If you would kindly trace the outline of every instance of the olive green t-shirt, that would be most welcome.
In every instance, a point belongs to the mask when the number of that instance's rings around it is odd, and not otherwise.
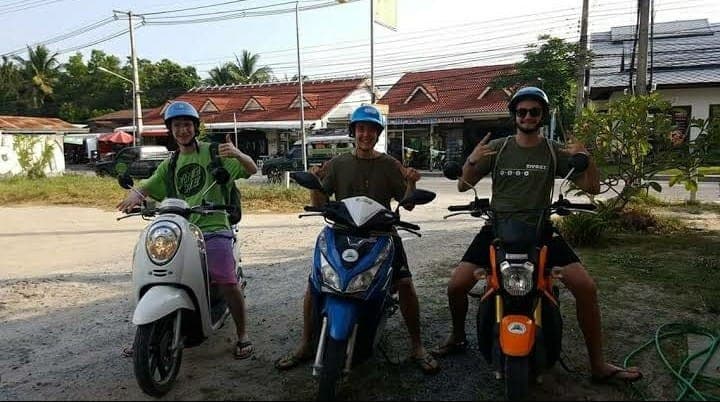
[[[211,172],[211,157],[209,143],[199,142],[199,152],[194,152],[187,154],[179,154],[176,165],[174,178],[177,197],[186,201],[191,206],[201,205],[202,199],[201,194],[214,182]],[[145,180],[141,181],[140,185],[153,199],[162,200],[167,197],[167,180],[170,158],[161,163],[151,177]],[[195,213],[190,216],[190,221],[195,224],[204,232],[213,232],[230,228],[227,216],[221,213],[215,213],[204,216]],[[249,176],[237,159],[227,158],[221,158],[222,165],[228,170],[232,181]],[[226,186],[215,185],[204,197],[208,202],[216,204],[225,204],[225,198],[221,190]]]
[[[326,167],[327,171],[322,183],[325,191],[329,196],[334,194],[337,201],[347,198],[357,196],[366,196],[376,201],[389,209],[391,198],[400,201],[405,196],[406,184],[400,162],[386,154],[380,154],[377,158],[369,159],[358,158],[352,153],[347,153],[335,157],[328,162]]]
[[[544,138],[536,147],[519,147],[514,136],[507,139],[507,144],[501,152],[478,162],[477,167],[479,172],[483,175],[492,174],[492,194],[491,205],[498,213],[498,217],[509,216],[502,211],[534,210],[538,212],[520,212],[511,214],[513,218],[521,220],[533,225],[537,223],[542,213],[541,209],[547,208],[551,204],[551,200],[555,177],[565,177],[569,171],[569,156],[560,151],[562,146],[558,143]],[[488,146],[496,151],[500,151],[507,138],[501,138],[489,142]],[[558,167],[555,168],[548,144],[548,140],[555,152]]]

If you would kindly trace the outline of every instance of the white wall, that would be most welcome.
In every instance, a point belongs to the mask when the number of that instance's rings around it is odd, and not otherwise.
[[[720,88],[690,88],[686,89],[661,89],[657,91],[662,97],[668,101],[674,106],[691,106],[691,114],[693,118],[698,118],[706,120],[709,116],[709,108],[711,104],[720,104]],[[690,135],[690,139],[695,139],[700,131],[696,128],[692,128]],[[614,92],[609,100],[614,101],[622,96],[622,92]]]
[[[370,104],[370,92],[365,88],[361,88],[353,91],[334,108],[329,111],[324,120],[327,122],[329,120],[335,121],[340,120],[348,123],[350,114],[358,107],[365,103]]]
[[[46,141],[53,145],[53,158],[50,163],[49,167],[45,169],[45,173],[50,176],[61,174],[65,171],[65,167],[63,143],[63,134],[52,134],[48,135],[38,134],[27,134],[41,137],[41,141],[38,142],[33,151],[35,155],[39,156]],[[0,176],[12,176],[22,173],[17,154],[13,146],[17,134],[4,134],[0,133]]]

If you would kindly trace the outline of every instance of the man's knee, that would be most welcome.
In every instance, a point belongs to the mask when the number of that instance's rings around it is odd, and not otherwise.
[[[595,281],[589,274],[584,266],[579,263],[573,263],[562,268],[562,281],[565,285],[576,297],[579,295],[593,295],[597,293],[597,287]]]
[[[474,275],[474,271],[479,268],[473,264],[465,263],[460,263],[453,271],[447,290],[448,296],[461,296],[465,295],[470,291],[477,281]]]

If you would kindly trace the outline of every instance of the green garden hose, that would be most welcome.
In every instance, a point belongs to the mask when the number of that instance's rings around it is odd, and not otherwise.
[[[661,326],[657,329],[654,338],[632,351],[623,361],[623,366],[627,369],[629,360],[641,351],[654,344],[659,357],[677,382],[679,392],[676,401],[697,401],[720,400],[720,395],[701,391],[694,385],[702,383],[709,385],[713,388],[720,389],[720,381],[699,375],[717,351],[720,344],[720,336],[718,332],[702,328],[692,324],[670,323]],[[701,351],[688,356],[677,369],[671,365],[662,349],[660,341],[666,338],[689,335],[691,334],[703,336],[709,339],[709,346]],[[689,368],[691,362],[701,357],[705,357],[699,369],[693,373]]]

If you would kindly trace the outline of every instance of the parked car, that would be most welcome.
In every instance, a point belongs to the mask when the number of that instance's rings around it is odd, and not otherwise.
[[[151,176],[160,163],[172,154],[165,146],[132,146],[124,148],[116,153],[111,160],[103,161],[98,161],[95,165],[95,171],[98,176],[117,176],[127,172],[132,178],[147,178]]]
[[[354,148],[354,138],[350,137],[347,130],[335,130],[332,135],[309,135],[306,139],[308,166],[319,165],[342,153],[351,152]],[[295,142],[290,150],[283,156],[268,159],[263,162],[261,169],[261,173],[267,176],[269,182],[280,182],[285,171],[298,171],[303,169],[302,141],[300,140]]]

